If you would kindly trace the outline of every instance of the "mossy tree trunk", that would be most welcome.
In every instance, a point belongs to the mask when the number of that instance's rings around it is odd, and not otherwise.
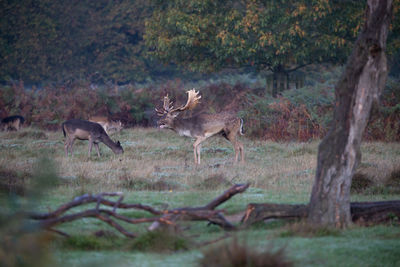
[[[363,132],[368,120],[373,100],[377,100],[385,84],[387,76],[387,66],[385,53],[386,43],[392,8],[392,0],[368,0],[364,27],[355,44],[345,70],[335,89],[336,103],[332,125],[330,130],[319,146],[318,153],[318,159],[316,175],[310,199],[308,221],[313,224],[341,228],[345,228],[351,223],[350,204],[350,189],[352,176],[361,158],[360,147]]]

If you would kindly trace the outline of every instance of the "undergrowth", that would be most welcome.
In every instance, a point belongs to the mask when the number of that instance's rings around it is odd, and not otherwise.
[[[302,88],[287,90],[280,93],[276,99],[271,96],[263,83],[254,82],[258,87],[248,81],[231,83],[220,80],[211,80],[207,82],[197,82],[195,85],[202,95],[202,100],[195,112],[201,111],[214,113],[226,110],[236,113],[244,119],[244,128],[246,136],[257,139],[270,139],[276,141],[286,141],[291,140],[304,141],[323,137],[329,129],[334,107],[334,87],[342,72],[341,68],[324,68],[318,72],[315,67],[307,70],[306,83]],[[162,97],[168,93],[175,105],[185,104],[187,85],[192,84],[178,79],[166,82],[159,86],[149,85],[143,89],[132,84],[119,89],[113,86],[103,86],[96,90],[90,89],[90,84],[80,83],[66,87],[61,86],[25,89],[24,83],[17,83],[9,85],[1,85],[0,92],[0,103],[5,103],[0,108],[0,116],[20,114],[26,118],[26,124],[46,129],[58,130],[64,120],[72,118],[88,119],[92,115],[105,115],[115,120],[121,120],[126,127],[137,125],[146,126],[155,126],[157,118],[153,108],[162,106]],[[380,106],[374,108],[364,135],[366,140],[400,141],[400,87],[398,80],[392,78],[388,80],[387,84],[382,94]],[[33,138],[42,138],[40,132],[25,133]]]

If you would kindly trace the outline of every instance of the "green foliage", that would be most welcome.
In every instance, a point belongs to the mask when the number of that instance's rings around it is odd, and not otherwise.
[[[40,83],[44,81],[56,81],[67,82],[71,80],[88,79],[94,82],[99,83],[110,81],[119,82],[134,81],[142,81],[151,70],[151,65],[145,58],[145,50],[142,36],[144,29],[144,18],[148,16],[151,8],[149,1],[139,0],[133,1],[127,0],[111,3],[105,0],[93,1],[75,1],[71,2],[47,0],[41,1],[25,0],[21,1],[2,1],[0,10],[0,81],[7,81],[13,79],[21,79],[28,83]]]

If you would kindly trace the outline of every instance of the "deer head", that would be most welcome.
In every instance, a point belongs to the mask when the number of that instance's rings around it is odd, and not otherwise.
[[[187,91],[188,97],[188,99],[185,105],[175,108],[172,106],[173,102],[169,99],[168,95],[165,96],[163,100],[163,107],[162,109],[158,109],[156,108],[157,115],[161,117],[161,118],[158,122],[159,127],[161,128],[165,128],[174,129],[174,123],[175,119],[179,114],[179,113],[183,111],[188,110],[195,108],[201,98],[198,91],[196,93],[195,88],[191,90]]]

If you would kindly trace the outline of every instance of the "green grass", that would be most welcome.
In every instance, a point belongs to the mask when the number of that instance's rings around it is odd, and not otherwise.
[[[124,202],[147,204],[160,209],[204,205],[220,194],[232,184],[249,182],[251,186],[247,191],[234,197],[219,207],[229,214],[244,210],[248,203],[274,202],[279,203],[308,203],[314,179],[318,141],[307,143],[279,143],[241,138],[245,146],[246,164],[233,165],[234,152],[231,145],[222,138],[212,138],[204,142],[202,153],[202,165],[196,168],[193,162],[192,141],[168,131],[138,128],[125,130],[110,137],[120,141],[126,152],[121,156],[115,156],[110,149],[100,144],[102,157],[98,159],[94,151],[89,159],[87,155],[88,143],[83,141],[75,141],[73,157],[65,157],[62,133],[41,131],[37,129],[27,128],[17,133],[0,132],[0,207],[0,235],[9,236],[19,225],[8,221],[7,216],[22,208],[45,212],[54,209],[80,195],[87,193],[111,192],[120,191],[124,193]],[[163,236],[152,236],[147,233],[148,224],[124,226],[139,236],[136,245],[102,222],[95,219],[85,219],[61,225],[56,228],[70,234],[71,238],[54,237],[48,241],[52,264],[63,266],[161,266],[196,266],[204,251],[214,245],[201,245],[224,236],[225,232],[215,225],[207,226],[206,222],[186,222],[181,224],[178,240]],[[273,221],[267,224],[260,223],[242,231],[231,233],[231,237],[216,243],[227,242],[235,235],[255,249],[261,250],[285,248],[285,255],[298,266],[395,266],[400,264],[400,232],[398,219],[394,218],[392,224],[369,227],[356,227],[342,231],[322,230],[310,235],[294,231],[290,224],[279,221]],[[374,186],[351,196],[353,201],[370,201],[400,199],[399,191],[386,189],[388,180],[397,174],[400,163],[400,143],[371,142],[362,144],[362,161],[358,171],[368,176]],[[124,216],[134,217],[151,216],[139,211],[120,211]],[[165,248],[151,250],[152,242],[161,243],[166,239],[170,240]],[[24,246],[23,253],[28,255],[30,250]],[[46,177],[37,184],[37,177]],[[36,186],[45,182],[47,186]],[[391,186],[396,185],[392,180]],[[81,210],[87,206],[76,209]]]

